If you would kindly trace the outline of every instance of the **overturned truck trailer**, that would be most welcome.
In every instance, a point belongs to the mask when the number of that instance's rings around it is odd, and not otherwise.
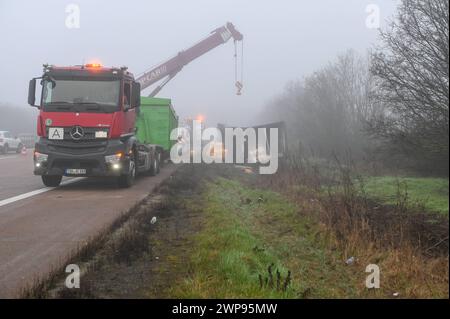
[[[276,122],[259,125],[248,127],[234,127],[223,124],[218,124],[218,128],[221,132],[222,136],[225,136],[225,128],[237,129],[241,129],[245,132],[246,129],[251,128],[257,132],[256,137],[256,146],[259,145],[260,140],[258,139],[264,138],[267,155],[274,151],[278,153],[279,162],[283,162],[287,154],[287,134],[286,125],[284,121]],[[248,144],[248,136],[244,135],[243,143],[237,140],[235,135],[233,139],[233,150],[227,150],[228,153],[232,151],[233,157],[233,163],[239,163],[236,157],[238,147],[244,155],[244,163],[258,163],[262,161],[257,155],[257,148]],[[276,129],[278,134],[277,145],[271,145],[271,129]],[[258,133],[262,131],[264,135],[263,137]]]

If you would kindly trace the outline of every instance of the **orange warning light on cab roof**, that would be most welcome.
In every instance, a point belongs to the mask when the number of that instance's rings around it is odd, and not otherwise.
[[[89,63],[84,66],[86,67],[95,68],[99,68],[103,66],[99,63]]]
[[[203,123],[205,119],[205,116],[201,114],[199,114],[198,116],[197,114],[196,120],[200,122],[201,123]]]

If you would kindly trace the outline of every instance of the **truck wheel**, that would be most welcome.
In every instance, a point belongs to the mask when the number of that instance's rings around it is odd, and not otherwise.
[[[5,144],[2,149],[2,154],[7,154],[9,150],[8,148],[8,144]]]
[[[62,176],[60,175],[42,175],[42,181],[45,186],[50,187],[56,187],[60,185],[62,178]]]
[[[157,156],[157,174],[161,173],[160,172],[161,164],[161,153],[158,153]]]
[[[127,188],[131,187],[134,183],[136,175],[136,167],[134,159],[134,157],[132,158],[130,158],[130,166],[127,175],[123,175],[118,178],[118,184],[120,188]]]
[[[158,159],[159,153],[156,153],[154,159],[152,161],[151,167],[149,171],[149,175],[151,176],[154,176],[158,174],[159,172],[159,163]]]
[[[162,167],[164,167],[165,161],[164,159],[163,161],[163,152],[160,152],[159,155],[159,165],[160,169]]]

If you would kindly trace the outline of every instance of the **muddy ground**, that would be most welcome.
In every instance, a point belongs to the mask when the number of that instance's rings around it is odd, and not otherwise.
[[[206,171],[200,166],[189,166],[185,165],[166,181],[142,203],[141,207],[122,225],[108,236],[108,240],[80,266],[84,271],[80,284],[80,289],[64,289],[64,282],[60,281],[51,291],[49,297],[60,298],[169,298],[172,284],[189,276],[190,269],[186,268],[192,249],[192,237],[199,232],[202,226],[202,212],[189,210],[183,204],[184,199],[192,199],[198,194],[204,180],[211,179],[211,170]]]

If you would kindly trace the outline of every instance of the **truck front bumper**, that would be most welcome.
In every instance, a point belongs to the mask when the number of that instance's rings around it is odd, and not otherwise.
[[[58,141],[57,143],[42,137],[35,145],[34,170],[34,175],[52,175],[75,176],[120,176],[128,173],[129,165],[129,161],[127,145],[118,139],[99,142],[94,142],[80,143],[68,141]],[[105,157],[116,154],[122,154],[119,161],[111,162],[107,162]]]

